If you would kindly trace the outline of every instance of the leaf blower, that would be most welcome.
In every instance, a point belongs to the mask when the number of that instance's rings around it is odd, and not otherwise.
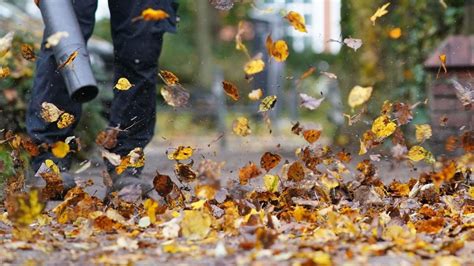
[[[45,35],[50,36],[55,33],[60,32],[68,32],[68,38],[62,38],[58,44],[52,47],[53,53],[58,66],[63,66],[58,68],[65,82],[69,95],[73,101],[80,102],[86,102],[95,98],[98,93],[98,87],[92,71],[88,51],[76,15],[73,8],[71,0],[40,0],[39,5],[45,26]]]

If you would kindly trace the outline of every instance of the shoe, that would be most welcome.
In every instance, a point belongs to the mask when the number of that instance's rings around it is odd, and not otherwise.
[[[63,191],[58,195],[51,198],[49,199],[54,200],[63,200],[65,195],[71,189],[77,186],[76,182],[75,177],[74,175],[68,172],[61,172],[60,175],[62,181]],[[39,175],[32,175],[30,174],[25,181],[25,191],[27,192],[34,188],[38,188],[42,189],[46,188],[47,184],[47,182]]]
[[[142,179],[135,173],[133,173],[127,169],[125,172],[119,175],[114,172],[110,173],[109,174],[112,180],[112,186],[107,188],[106,197],[113,192],[118,192],[118,195],[123,199],[130,202],[133,202],[140,198],[144,198],[153,190],[153,186],[148,182]]]

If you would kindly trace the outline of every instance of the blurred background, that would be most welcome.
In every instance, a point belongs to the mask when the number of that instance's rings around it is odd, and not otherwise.
[[[257,114],[258,104],[245,99],[234,104],[223,96],[220,81],[224,79],[236,84],[244,96],[254,88],[262,88],[265,95],[278,95],[278,102],[271,113],[273,137],[278,137],[280,142],[291,141],[291,127],[296,121],[322,129],[325,143],[358,148],[360,133],[367,129],[385,100],[414,103],[428,98],[428,86],[434,75],[423,63],[449,35],[472,34],[472,23],[466,23],[466,6],[471,1],[455,0],[437,0],[427,1],[405,0],[391,1],[388,15],[378,19],[375,28],[368,18],[387,1],[357,0],[238,0],[230,11],[218,11],[206,0],[192,1],[181,0],[179,11],[180,20],[177,34],[166,34],[159,68],[171,71],[179,77],[183,85],[191,94],[190,107],[176,110],[165,104],[159,92],[157,138],[208,136],[210,140],[218,138],[222,146],[230,145],[232,121],[238,116],[243,115],[251,119],[252,137],[268,136],[269,132],[261,116]],[[0,81],[0,129],[24,130],[24,114],[35,65],[21,58],[18,51],[21,43],[30,43],[38,51],[42,34],[41,15],[31,0],[0,0],[0,37],[10,31],[16,31],[12,55],[1,59],[0,65],[9,65],[13,74]],[[94,35],[88,45],[94,70],[101,87],[100,97],[85,106],[85,115],[78,131],[86,147],[91,147],[96,134],[105,127],[109,103],[112,97],[113,49],[111,41],[107,0],[99,0]],[[243,66],[248,59],[241,51],[236,50],[235,36],[241,21],[244,29],[242,38],[252,57],[261,52],[266,63],[265,37],[271,32],[273,39],[285,39],[290,46],[290,55],[284,63],[270,61],[264,71],[258,74],[250,81],[246,80]],[[347,94],[356,85],[375,87],[364,121],[349,128],[343,114],[355,114],[347,104]],[[289,11],[296,11],[305,16],[308,33],[296,32],[282,16]],[[326,99],[316,111],[300,108],[299,92],[318,98],[325,95]],[[423,104],[416,109],[413,124],[430,123],[429,108]],[[356,51],[340,43],[348,37],[362,39],[364,45]],[[297,79],[312,66],[317,71],[296,86]],[[335,73],[338,79],[330,79],[319,71]]]

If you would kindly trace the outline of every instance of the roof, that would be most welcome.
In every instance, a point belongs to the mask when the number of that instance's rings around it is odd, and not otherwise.
[[[474,35],[467,36],[465,35],[454,35],[446,38],[438,47],[428,58],[424,63],[425,68],[439,68],[441,63],[439,57],[440,54],[446,54],[446,64],[447,68],[474,68]]]

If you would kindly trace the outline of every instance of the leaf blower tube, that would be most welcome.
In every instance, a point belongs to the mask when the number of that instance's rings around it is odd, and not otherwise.
[[[66,32],[69,34],[67,38],[62,38],[58,44],[52,47],[55,58],[58,65],[64,64],[69,59],[74,52],[78,52],[76,58],[64,67],[59,70],[64,79],[70,96],[73,101],[80,102],[86,102],[95,98],[98,93],[98,87],[91,68],[89,56],[85,42],[75,13],[72,4],[72,0],[40,0],[39,5],[45,26],[45,33],[47,37],[57,32]]]

